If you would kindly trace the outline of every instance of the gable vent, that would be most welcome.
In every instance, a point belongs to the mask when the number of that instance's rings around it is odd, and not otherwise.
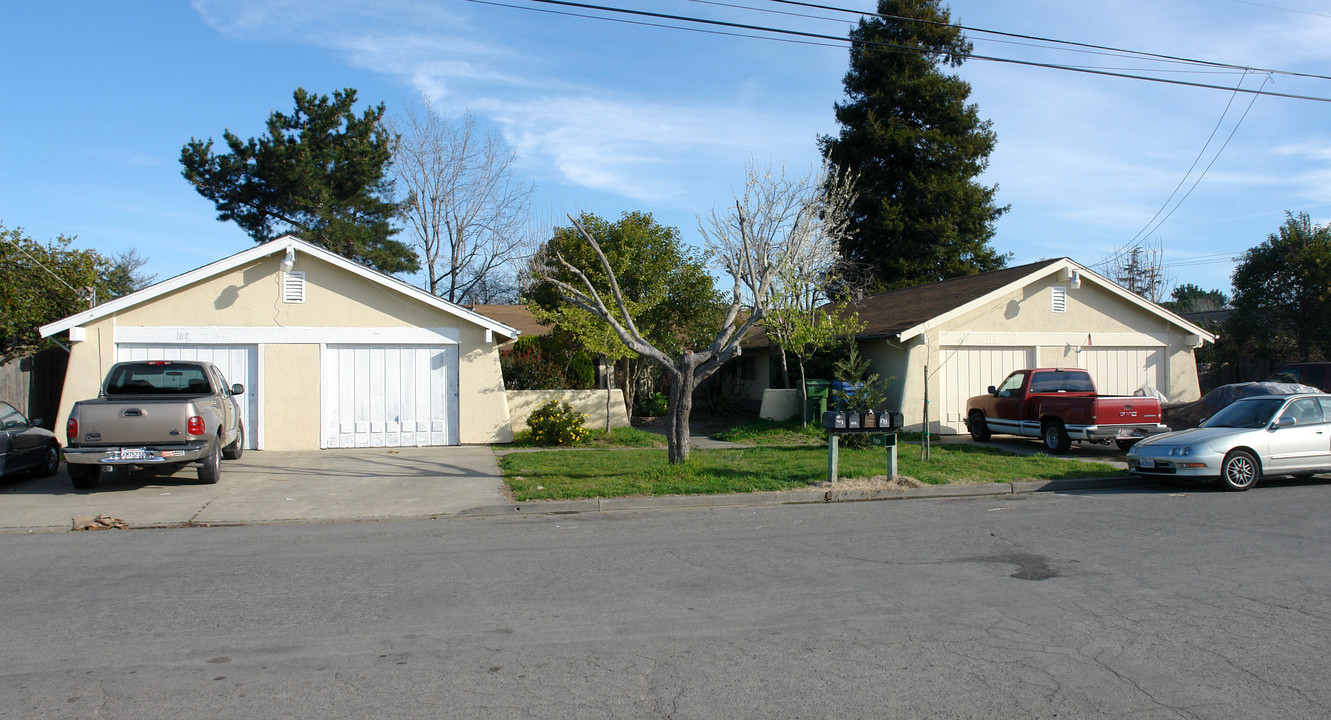
[[[1052,313],[1065,313],[1067,305],[1067,288],[1059,286],[1055,286],[1051,288],[1051,298],[1052,302],[1051,309]]]
[[[283,279],[283,303],[303,303],[305,300],[305,271],[296,271],[285,273]]]

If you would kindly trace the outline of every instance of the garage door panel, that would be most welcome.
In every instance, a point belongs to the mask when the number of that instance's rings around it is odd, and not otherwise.
[[[1156,347],[1083,347],[1078,354],[1078,366],[1089,371],[1100,394],[1129,395],[1143,386],[1149,386],[1163,392],[1168,392],[1164,385],[1164,349]]]
[[[964,423],[966,402],[972,396],[983,393],[986,387],[997,384],[1012,371],[1031,367],[1035,349],[1028,347],[941,347],[940,352],[941,361],[940,374],[940,431],[946,433],[963,433],[967,431]]]
[[[457,444],[457,397],[455,389],[458,369],[458,353],[455,347],[371,346],[328,346],[325,350],[325,405],[323,412],[326,418],[337,417],[338,432],[325,432],[324,443],[326,447],[385,447]]]
[[[237,399],[237,403],[240,407],[240,417],[245,429],[245,449],[258,449],[258,440],[260,433],[257,420],[259,390],[257,345],[209,345],[141,344],[119,343],[115,354],[118,361],[189,360],[209,362],[218,367],[227,383],[244,385],[244,396]]]

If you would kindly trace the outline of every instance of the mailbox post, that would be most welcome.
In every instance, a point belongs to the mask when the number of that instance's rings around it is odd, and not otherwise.
[[[828,482],[835,482],[838,476],[839,440],[842,435],[861,434],[883,437],[887,458],[887,474],[890,480],[897,479],[897,433],[903,426],[904,417],[902,413],[885,411],[876,415],[871,410],[862,415],[855,411],[830,411],[823,414],[823,426],[828,435]]]

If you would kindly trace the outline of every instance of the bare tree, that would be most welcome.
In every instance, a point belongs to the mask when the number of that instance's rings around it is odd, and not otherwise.
[[[1168,297],[1167,291],[1173,280],[1167,275],[1163,260],[1163,248],[1160,240],[1156,239],[1136,246],[1118,249],[1103,263],[1110,277],[1126,289],[1153,302],[1160,303]]]
[[[582,282],[579,288],[548,275],[542,276],[559,289],[564,299],[605,321],[631,350],[658,363],[671,379],[667,433],[669,461],[673,464],[686,462],[689,454],[689,419],[695,387],[741,351],[740,342],[767,314],[772,292],[781,275],[811,256],[825,254],[827,244],[836,242],[826,229],[840,224],[847,203],[837,192],[849,193],[849,182],[824,182],[830,169],[826,166],[802,181],[787,181],[783,171],[774,176],[770,170],[749,164],[744,195],[736,200],[733,210],[723,216],[714,211],[708,221],[698,218],[709,256],[731,277],[730,304],[710,346],[697,351],[687,349],[674,358],[648,342],[637,329],[611,265],[593,237],[570,215],[575,227],[593,250],[607,276],[615,311],[611,310],[588,276],[557,253],[556,260]]]
[[[452,302],[511,301],[516,292],[517,263],[531,251],[529,202],[535,186],[515,179],[517,155],[496,131],[479,132],[475,119],[468,111],[455,125],[439,117],[427,99],[423,105],[407,104],[402,118],[386,121],[394,135],[393,162],[396,182],[408,193],[402,212],[425,259],[429,292]]]

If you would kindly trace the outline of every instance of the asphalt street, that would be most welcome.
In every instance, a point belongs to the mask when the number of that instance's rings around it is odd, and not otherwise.
[[[1247,493],[1229,494],[1191,486],[904,501],[600,513],[62,533],[0,534],[0,718],[264,717],[637,718],[1099,718],[1322,718],[1331,704],[1331,482],[1271,481]]]

